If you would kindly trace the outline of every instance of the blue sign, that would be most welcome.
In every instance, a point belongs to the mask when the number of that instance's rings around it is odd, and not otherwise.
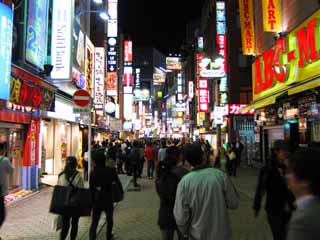
[[[26,61],[42,69],[44,64],[46,63],[47,53],[47,26],[48,4],[48,0],[29,0],[28,3],[27,29],[26,46]]]
[[[0,25],[0,78],[0,99],[9,100],[10,90],[10,86],[11,64],[12,43],[13,21],[13,13],[11,8],[4,4],[0,2],[0,14],[1,18]]]

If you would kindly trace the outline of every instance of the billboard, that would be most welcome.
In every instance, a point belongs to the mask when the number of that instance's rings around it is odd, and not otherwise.
[[[166,68],[169,70],[180,70],[182,69],[182,65],[181,58],[177,57],[166,57]]]
[[[209,99],[208,86],[208,80],[206,79],[199,79],[198,82],[198,108],[199,112],[208,112]]]
[[[85,43],[85,37],[84,32],[81,28],[81,27],[77,21],[72,21],[74,22],[73,27],[72,42],[72,54],[73,60],[72,62],[74,67],[84,75],[85,75],[85,48],[86,50]]]
[[[243,55],[253,55],[255,52],[255,44],[254,25],[253,18],[254,20],[253,11],[253,0],[239,0],[240,18],[241,29],[242,43],[242,47]]]
[[[53,67],[51,74],[52,79],[70,79],[71,63],[71,41],[72,27],[71,29],[72,21],[72,0],[65,0],[63,4],[58,0],[54,0],[53,3],[52,26],[51,63]]]
[[[85,90],[90,93],[90,94],[93,98],[93,83],[94,77],[94,46],[88,37],[86,35],[86,55],[85,57],[86,61],[85,68],[86,84],[86,88]]]
[[[160,85],[165,83],[166,75],[166,73],[160,69],[156,67],[154,68],[153,77],[153,85]]]
[[[4,4],[0,2],[0,14],[1,18],[0,25],[0,49],[1,47],[0,56],[0,73],[1,71],[0,80],[0,99],[8,100],[9,98],[10,81],[11,65],[12,42],[13,22],[13,12],[11,8]]]
[[[104,65],[105,51],[103,47],[96,47],[95,49],[94,74],[95,83],[94,84],[94,108],[98,110],[103,110],[104,100],[104,85],[105,67]]]
[[[47,52],[47,29],[48,7],[48,0],[29,0],[27,10],[27,21],[25,54],[26,61],[39,68],[43,70],[43,65],[46,64]]]
[[[105,80],[105,88],[107,96],[117,96],[117,73],[115,72],[107,72]]]
[[[264,31],[269,32],[281,32],[281,14],[280,9],[281,3],[280,5],[280,0],[275,0],[269,1],[263,0],[265,1],[262,1],[263,24]]]

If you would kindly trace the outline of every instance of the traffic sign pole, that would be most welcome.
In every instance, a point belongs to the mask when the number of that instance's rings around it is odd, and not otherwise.
[[[89,115],[88,132],[88,181],[90,180],[91,166],[91,138],[92,136],[91,131],[91,125],[92,121],[91,116],[92,118],[91,109],[91,101],[90,99],[89,108],[90,108]]]

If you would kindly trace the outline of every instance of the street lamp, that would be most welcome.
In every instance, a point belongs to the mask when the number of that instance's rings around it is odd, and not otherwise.
[[[99,13],[100,18],[105,21],[109,20],[110,19],[110,15],[105,11],[91,10],[85,10],[81,9],[76,16],[79,18],[82,15],[88,13]]]

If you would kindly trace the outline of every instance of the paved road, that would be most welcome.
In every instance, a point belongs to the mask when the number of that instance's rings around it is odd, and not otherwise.
[[[146,179],[141,179],[140,183],[142,187],[140,192],[130,191],[126,193],[125,200],[119,204],[114,216],[114,228],[115,240],[161,240],[160,232],[157,223],[157,213],[159,205],[159,200],[154,188],[154,181]],[[241,169],[239,177],[232,179],[238,188],[242,187],[239,192],[240,192],[241,201],[240,208],[236,210],[230,211],[230,215],[231,219],[234,237],[235,240],[273,240],[268,226],[266,222],[266,218],[263,212],[259,218],[255,219],[251,210],[253,190],[254,190],[257,173],[257,170],[247,169]],[[105,228],[100,232],[98,240],[102,240],[105,239]]]

